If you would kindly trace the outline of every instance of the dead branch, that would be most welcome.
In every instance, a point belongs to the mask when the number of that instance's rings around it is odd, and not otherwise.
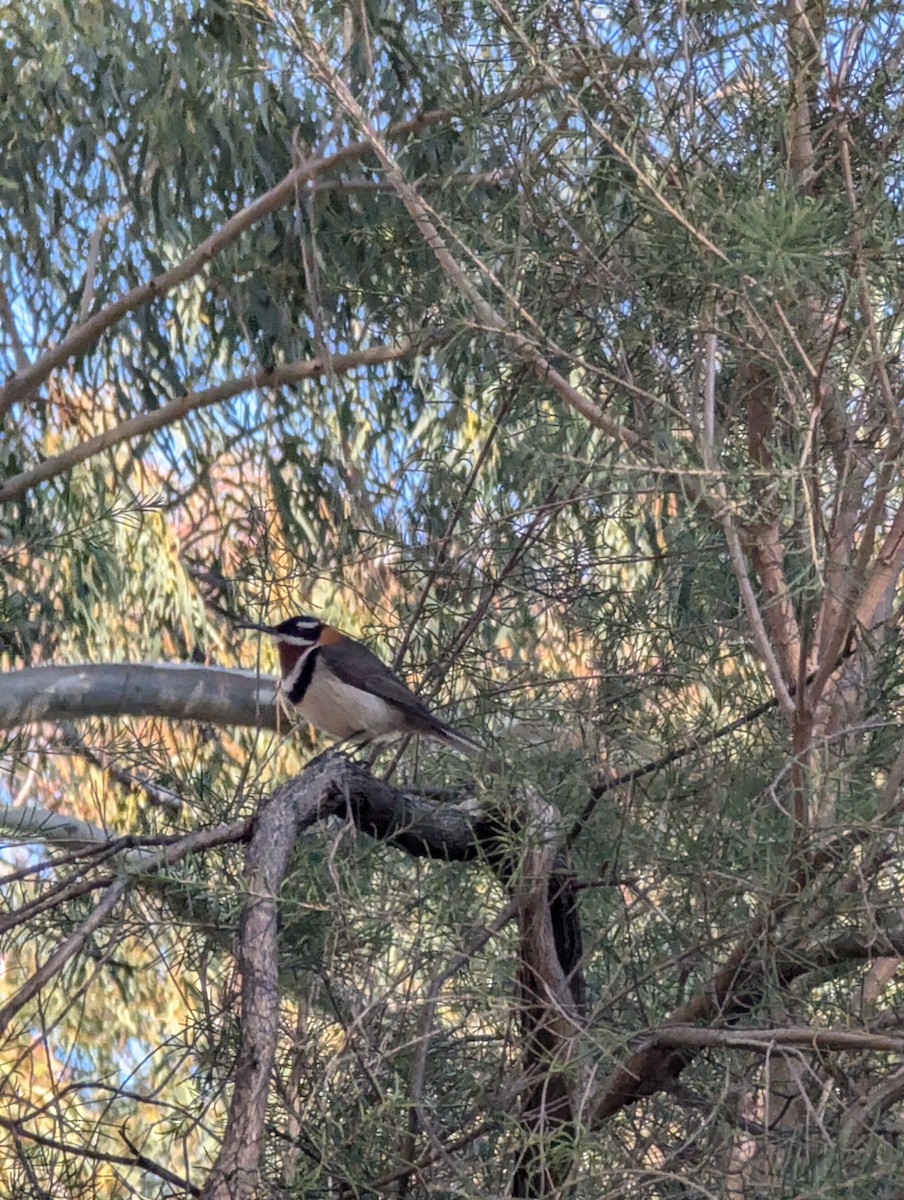
[[[579,924],[569,875],[555,855],[552,810],[533,797],[518,822],[527,820],[532,849],[517,865],[512,860],[511,823],[496,815],[474,816],[464,808],[428,800],[415,792],[394,787],[339,751],[319,756],[296,778],[280,786],[266,802],[255,825],[248,854],[248,898],[238,938],[238,957],[242,980],[241,1040],[224,1142],[203,1193],[207,1200],[250,1200],[257,1185],[270,1076],[276,1052],[279,1024],[278,957],[278,894],[294,840],[301,831],[329,815],[347,816],[360,831],[414,855],[466,862],[485,860],[516,890],[515,908],[520,920],[524,1008],[521,1018],[533,1046],[530,1094],[543,1094],[542,1123],[560,1128],[571,1116],[570,1081],[566,1076],[571,1046],[579,1028],[578,999],[583,996]],[[552,1093],[563,1098],[551,1107]]]

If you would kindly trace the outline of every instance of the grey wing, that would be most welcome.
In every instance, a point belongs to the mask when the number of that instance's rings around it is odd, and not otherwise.
[[[391,670],[372,652],[361,644],[351,644],[339,642],[322,646],[319,652],[320,661],[333,672],[340,680],[348,685],[362,687],[412,716],[426,718],[429,725],[442,725],[432,715],[424,702],[393,674]]]
[[[485,749],[480,743],[447,725],[432,713],[425,703],[392,673],[390,669],[372,652],[361,644],[333,643],[321,646],[319,653],[322,663],[343,682],[351,686],[362,687],[385,700],[403,713],[407,732],[436,737],[473,757],[485,757]],[[498,770],[495,760],[488,760],[489,769]]]

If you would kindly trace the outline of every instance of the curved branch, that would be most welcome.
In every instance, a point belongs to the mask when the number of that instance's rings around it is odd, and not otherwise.
[[[678,1077],[705,1045],[725,1044],[724,1031],[701,1029],[697,1038],[687,1030],[695,1021],[714,1020],[730,1021],[750,1011],[761,999],[768,979],[761,963],[750,961],[758,937],[750,936],[735,949],[725,965],[690,1000],[666,1019],[658,1030],[644,1038],[641,1044],[616,1068],[594,1098],[592,1122],[597,1124],[642,1098],[674,1089]],[[827,943],[801,947],[798,943],[787,947],[771,961],[769,979],[787,986],[801,976],[881,955],[904,952],[904,930],[892,930],[867,938],[855,932],[844,933]],[[751,1032],[737,1035],[750,1046]],[[852,1032],[864,1049],[863,1036]],[[825,1048],[842,1048],[837,1044]]]
[[[311,762],[302,774],[278,787],[263,805],[251,839],[246,864],[248,896],[240,926],[237,954],[242,981],[241,1038],[223,1144],[202,1192],[206,1200],[247,1200],[256,1195],[270,1081],[279,1033],[278,897],[297,834],[329,815],[350,812],[358,827],[376,836],[381,835],[415,853],[428,853],[436,857],[474,857],[477,850],[468,818],[460,812],[451,829],[444,816],[449,810],[443,805],[431,804],[374,778],[367,768],[336,752],[328,752]],[[459,838],[453,847],[449,838],[456,825]]]
[[[579,932],[574,905],[563,905],[562,896],[569,881],[553,850],[554,811],[535,796],[525,798],[532,847],[521,866],[514,865],[510,819],[471,816],[466,810],[393,787],[341,752],[332,751],[318,757],[297,777],[280,786],[265,803],[251,839],[247,861],[248,895],[237,948],[242,980],[241,1040],[223,1145],[202,1193],[207,1200],[250,1200],[257,1187],[271,1072],[276,1053],[279,1025],[278,896],[294,840],[301,831],[328,815],[347,815],[360,830],[416,855],[463,861],[486,860],[517,894],[511,909],[519,913],[525,1033],[533,1048],[534,1090],[526,1122],[550,1132],[567,1125],[573,1113],[567,1071],[571,1047],[580,1026],[575,998],[579,991]],[[572,937],[564,940],[556,922],[565,919]],[[538,1164],[524,1163],[521,1172],[535,1174]],[[548,1094],[541,1089],[543,1078],[551,1084]],[[557,1102],[548,1102],[554,1089]]]
[[[99,716],[152,716],[276,730],[279,726],[275,679],[257,672],[186,664],[123,663],[36,667],[0,674],[0,729],[11,729],[28,723],[67,720]]]

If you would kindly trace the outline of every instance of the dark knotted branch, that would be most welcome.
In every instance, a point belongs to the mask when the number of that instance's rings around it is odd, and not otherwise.
[[[486,860],[512,895],[519,928],[518,991],[526,1086],[521,1119],[526,1133],[525,1146],[513,1172],[512,1195],[520,1197],[547,1195],[562,1185],[571,1167],[572,1157],[560,1140],[570,1141],[578,1106],[578,1075],[574,1062],[574,1042],[582,1026],[585,990],[576,882],[556,844],[559,814],[530,788],[519,800],[519,813],[515,818],[495,812],[477,818],[453,807],[437,805],[411,793],[403,793],[367,775],[366,795],[349,792],[349,809],[358,828],[414,854],[461,861]],[[525,853],[513,853],[514,835],[524,835]],[[417,1114],[406,1141],[411,1151]]]
[[[515,1168],[511,1193],[517,1197],[547,1195],[562,1185],[571,1167],[571,1154],[556,1143],[570,1140],[578,1107],[574,1045],[581,1028],[585,989],[576,882],[556,844],[559,814],[530,788],[520,799],[517,819],[494,813],[474,819],[458,809],[436,805],[410,793],[402,793],[368,775],[366,796],[350,793],[349,808],[358,828],[415,854],[464,861],[484,858],[512,894],[519,927],[518,991],[526,1090],[521,1114],[527,1142]],[[513,854],[513,834],[525,834],[526,852]]]
[[[240,1044],[224,1140],[203,1192],[206,1200],[250,1200],[257,1189],[269,1084],[278,1040],[278,895],[297,834],[328,815],[348,816],[360,831],[414,855],[461,862],[486,861],[513,891],[521,936],[519,977],[526,1058],[531,1082],[525,1112],[534,1154],[543,1147],[537,1135],[572,1122],[570,1051],[579,1027],[579,1004],[583,991],[574,883],[557,856],[554,844],[555,811],[530,794],[518,823],[527,823],[531,849],[516,863],[513,857],[513,823],[498,814],[487,817],[472,816],[465,807],[438,803],[375,778],[366,767],[335,751],[315,759],[300,776],[280,786],[265,802],[256,821],[247,856],[247,899],[238,936],[237,956],[242,979]],[[519,1165],[525,1195],[537,1194],[537,1167],[526,1161]]]

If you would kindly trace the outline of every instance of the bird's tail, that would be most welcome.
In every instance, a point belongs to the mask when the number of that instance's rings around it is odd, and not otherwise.
[[[481,742],[435,719],[435,724],[431,731],[434,737],[478,762],[490,773],[498,774],[501,770],[501,764]]]

